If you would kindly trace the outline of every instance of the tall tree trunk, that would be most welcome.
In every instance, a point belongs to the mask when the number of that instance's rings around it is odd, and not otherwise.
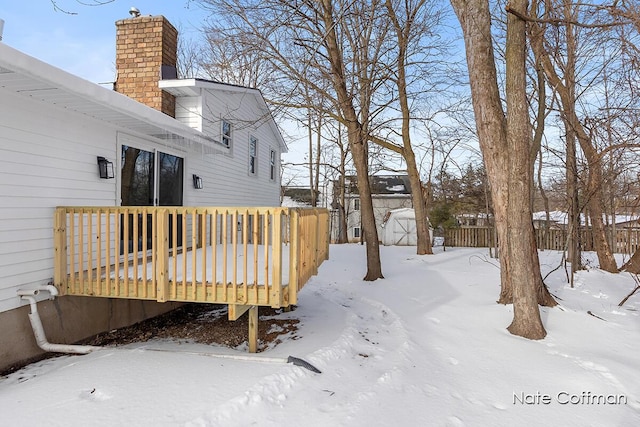
[[[490,25],[491,21],[488,1],[450,0],[463,29],[474,111],[479,140],[492,192],[500,253],[502,296],[512,292],[514,308],[514,318],[508,329],[511,333],[532,339],[542,339],[546,334],[539,313],[536,292],[536,285],[540,279],[539,263],[531,230],[532,222],[531,195],[533,180],[530,164],[531,138],[526,96],[525,48],[525,22],[512,14],[508,15],[506,57],[507,109],[508,115],[505,120],[498,88]],[[514,0],[509,5],[519,11],[526,13],[527,0]]]
[[[348,226],[347,222],[348,214],[346,207],[346,190],[345,186],[346,168],[346,160],[347,154],[342,143],[342,127],[339,122],[337,131],[338,135],[338,146],[340,150],[339,181],[340,190],[339,203],[340,216],[339,221],[339,228],[338,243],[348,243],[348,233],[347,235]]]
[[[408,98],[406,73],[407,49],[411,39],[412,27],[412,19],[424,4],[424,0],[422,0],[412,8],[406,8],[407,18],[405,22],[400,22],[391,0],[385,0],[386,8],[396,33],[398,48],[397,60],[396,83],[402,118],[402,138],[403,146],[401,153],[407,165],[407,172],[410,180],[412,201],[415,214],[417,241],[417,255],[433,254],[428,222],[426,201],[423,194],[420,176],[411,142],[410,129],[411,112]]]
[[[575,134],[570,127],[564,125],[567,130],[566,143],[567,146],[566,159],[567,168],[566,173],[567,187],[568,209],[568,260],[571,265],[571,285],[573,288],[573,279],[576,272],[582,269],[581,252],[580,223],[581,223],[580,212],[578,186],[578,177]]]
[[[571,285],[573,288],[573,281],[575,273],[582,268],[581,255],[581,233],[580,235],[581,224],[579,196],[577,157],[576,142],[576,133],[563,114],[563,122],[566,133],[566,159],[567,168],[566,172],[567,186],[567,194],[569,203],[568,216],[568,259],[571,265]],[[567,37],[567,49],[565,71],[565,82],[568,93],[567,101],[572,100],[572,109],[575,109],[575,67],[576,61],[575,40],[573,33],[571,24],[566,24]],[[564,9],[565,18],[572,19],[570,8],[566,7]]]
[[[315,154],[316,154],[314,163],[315,165],[315,171],[313,183],[314,199],[315,203],[313,206],[318,206],[318,199],[320,195],[319,187],[320,175],[321,149],[323,122],[322,115],[318,116],[317,128],[316,141]]]
[[[617,271],[617,266],[607,239],[603,218],[604,204],[602,184],[603,182],[601,158],[593,144],[591,139],[579,119],[576,112],[575,79],[575,55],[577,51],[573,24],[575,20],[572,3],[568,1],[564,3],[564,16],[566,21],[567,59],[563,78],[559,76],[550,58],[550,54],[544,45],[544,34],[545,30],[541,23],[537,21],[530,22],[531,34],[531,45],[537,62],[541,64],[550,83],[556,90],[560,98],[563,109],[562,114],[568,130],[574,132],[587,161],[588,167],[587,189],[588,205],[594,239],[594,244],[600,264],[600,268],[612,272]],[[537,1],[534,6],[537,11]]]
[[[599,268],[609,272],[617,272],[618,270],[616,262],[607,237],[604,221],[604,216],[602,182],[601,163],[598,159],[589,161],[589,155],[585,155],[590,166],[588,175],[587,190],[590,196],[588,203],[589,214],[592,230],[594,247],[599,261]]]
[[[546,216],[544,228],[545,236],[547,231],[549,222],[549,206],[547,198],[542,185],[542,154],[541,149],[545,126],[546,112],[546,80],[541,65],[536,62],[536,70],[538,93],[538,106],[536,116],[536,125],[530,150],[530,158],[529,162],[532,181],[532,188],[530,194],[532,212],[533,210],[534,183],[535,169],[535,161],[539,157],[538,181],[542,198],[543,198]],[[537,300],[539,305],[552,307],[557,305],[557,303],[548,290],[542,278],[538,261],[536,265],[537,272],[539,279],[536,284],[536,288]],[[532,222],[531,230],[533,246],[531,247],[532,257],[538,259],[537,234]]]
[[[509,254],[512,262],[512,279],[518,278],[518,285],[513,285],[514,318],[508,329],[513,334],[534,339],[542,339],[546,334],[540,316],[536,291],[541,279],[538,256],[533,230],[532,219],[531,192],[533,188],[533,169],[531,159],[531,136],[528,107],[526,80],[526,22],[510,12],[507,17],[507,29],[505,54],[506,66],[507,144],[508,144],[509,196],[507,212],[509,222],[508,239]],[[523,13],[527,12],[528,0],[512,0],[509,6]]]
[[[317,206],[316,194],[314,184],[314,160],[313,152],[314,154],[313,143],[313,127],[312,110],[308,108],[307,113],[307,120],[308,142],[308,156],[309,180],[310,200],[312,208]]]
[[[367,270],[364,280],[373,281],[379,278],[383,278],[380,257],[379,243],[373,208],[368,172],[367,148],[368,136],[359,120],[351,97],[347,89],[342,52],[337,41],[336,24],[333,14],[333,4],[331,0],[322,0],[322,20],[327,31],[325,39],[327,50],[328,59],[331,65],[333,84],[338,100],[340,109],[343,115],[348,135],[348,139],[357,175],[357,183],[360,199],[360,210],[362,226],[362,235],[366,243],[367,261]]]
[[[430,236],[427,208],[425,199],[422,190],[422,185],[418,171],[414,163],[413,167],[407,167],[411,188],[411,193],[415,217],[417,233],[417,255],[433,254],[432,244]]]

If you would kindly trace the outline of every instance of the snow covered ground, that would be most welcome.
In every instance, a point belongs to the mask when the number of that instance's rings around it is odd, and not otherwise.
[[[66,356],[39,362],[0,380],[0,426],[171,426],[341,426],[523,426],[546,425],[571,426],[640,426],[640,293],[630,298],[622,308],[617,304],[637,285],[629,274],[609,274],[593,268],[578,274],[573,290],[566,283],[564,270],[555,271],[546,281],[561,307],[541,310],[548,336],[542,341],[530,341],[510,335],[505,329],[512,319],[512,307],[495,304],[499,291],[499,270],[485,250],[451,248],[432,256],[415,256],[413,247],[381,247],[385,279],[371,283],[360,280],[364,274],[364,247],[357,245],[332,245],[329,259],[301,293],[297,311],[286,314],[301,319],[300,330],[281,344],[247,361],[200,355],[196,352],[246,356],[246,352],[196,344],[154,341],[121,348],[107,348],[85,356]],[[321,370],[321,375],[281,361],[290,355],[303,358]],[[559,253],[544,251],[540,256],[544,274],[558,266]]]

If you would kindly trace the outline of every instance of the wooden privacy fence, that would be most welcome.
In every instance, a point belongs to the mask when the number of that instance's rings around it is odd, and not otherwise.
[[[495,245],[495,230],[490,227],[459,227],[445,230],[445,246],[472,247],[487,247]],[[607,231],[607,235],[615,253],[633,254],[640,246],[640,228],[617,228],[614,232],[610,227]],[[536,229],[536,238],[538,249],[555,250],[563,251],[566,247],[567,231],[562,229]],[[589,228],[580,229],[581,235],[582,250],[589,251],[594,251],[592,230]]]
[[[60,294],[165,301],[218,303],[229,304],[230,312],[238,306],[259,306],[284,307],[297,303],[297,294],[323,261],[327,259],[329,246],[328,211],[324,209],[212,207],[58,207],[55,214],[55,255],[54,282]]]

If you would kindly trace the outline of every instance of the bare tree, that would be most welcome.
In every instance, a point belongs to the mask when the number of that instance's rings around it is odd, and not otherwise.
[[[177,51],[178,55],[177,62],[177,74],[178,78],[196,78],[200,76],[201,72],[200,66],[203,53],[200,45],[196,40],[188,38],[178,37],[178,47]],[[178,28],[178,34],[181,34],[181,28]]]
[[[511,333],[532,339],[540,339],[547,335],[539,314],[537,290],[541,280],[536,245],[531,228],[533,175],[531,164],[531,148],[532,141],[526,94],[526,21],[512,14],[507,14],[507,35],[505,49],[506,70],[505,81],[506,104],[507,112],[505,116],[500,97],[491,31],[491,18],[488,1],[450,0],[460,22],[464,36],[470,84],[479,141],[490,183],[499,241],[502,289],[501,298],[508,289],[512,295],[514,310],[514,318],[508,329]],[[527,0],[515,0],[510,3],[510,7],[523,13],[527,10]]]
[[[573,140],[576,138],[588,162],[587,192],[589,217],[593,231],[594,245],[599,258],[600,268],[612,272],[617,271],[617,266],[606,235],[604,222],[603,177],[602,157],[599,153],[582,121],[579,119],[576,107],[577,97],[576,91],[577,31],[580,27],[575,25],[578,20],[578,6],[566,0],[561,0],[559,4],[546,3],[542,14],[545,20],[561,22],[564,29],[564,55],[551,56],[551,52],[558,52],[558,46],[550,46],[549,39],[545,37],[547,26],[546,21],[532,20],[530,24],[531,32],[532,48],[550,83],[556,90],[562,105],[561,113],[567,129],[568,159],[569,170],[568,177],[572,183],[573,165]],[[537,12],[542,6],[541,2],[533,0],[531,10]],[[575,207],[572,207],[572,219],[575,223]],[[572,244],[572,254],[576,251]],[[574,242],[577,236],[572,236]]]
[[[410,182],[413,205],[415,212],[417,243],[417,254],[433,254],[429,230],[427,210],[427,199],[424,194],[417,163],[411,140],[411,131],[412,109],[409,102],[409,83],[407,72],[410,66],[411,47],[420,36],[428,32],[429,23],[433,24],[437,22],[437,13],[426,13],[427,4],[426,0],[408,1],[401,2],[386,0],[385,5],[395,34],[396,50],[396,57],[392,77],[397,89],[402,121],[400,134],[402,142],[402,146],[391,144],[374,137],[374,141],[399,153],[405,161]]]
[[[269,74],[261,87],[268,88],[268,97],[272,104],[284,108],[306,110],[316,108],[321,112],[317,117],[329,118],[343,124],[358,177],[364,237],[367,245],[367,271],[364,280],[373,280],[382,277],[378,239],[368,178],[368,127],[371,119],[369,107],[378,79],[374,67],[381,48],[376,42],[379,31],[386,31],[379,14],[367,14],[363,4],[339,1],[303,1],[292,3],[284,0],[248,1],[233,0],[221,1],[204,1],[222,18],[225,32],[237,35],[244,44],[244,50],[256,54],[268,64]],[[316,104],[316,99],[326,99],[327,105]],[[348,33],[355,28],[368,31]],[[305,93],[314,95],[306,98]],[[373,32],[377,38],[370,37]]]
[[[57,0],[49,0],[55,12],[59,12],[71,15],[76,15],[79,13],[72,10],[71,11],[71,7],[61,5],[61,2]],[[87,6],[99,6],[114,2],[116,0],[75,0],[76,5]]]

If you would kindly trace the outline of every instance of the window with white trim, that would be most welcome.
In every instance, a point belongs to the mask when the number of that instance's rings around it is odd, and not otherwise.
[[[360,200],[359,198],[355,198],[354,201],[354,211],[359,211],[360,209]]]
[[[249,146],[249,173],[255,175],[257,172],[257,139],[254,137],[250,137]]]
[[[221,134],[222,144],[227,147],[229,148],[231,147],[232,135],[232,126],[230,122],[226,121],[223,120],[221,126]]]
[[[354,237],[355,238],[359,238],[360,236],[360,228],[358,227],[354,227],[353,231]]]

